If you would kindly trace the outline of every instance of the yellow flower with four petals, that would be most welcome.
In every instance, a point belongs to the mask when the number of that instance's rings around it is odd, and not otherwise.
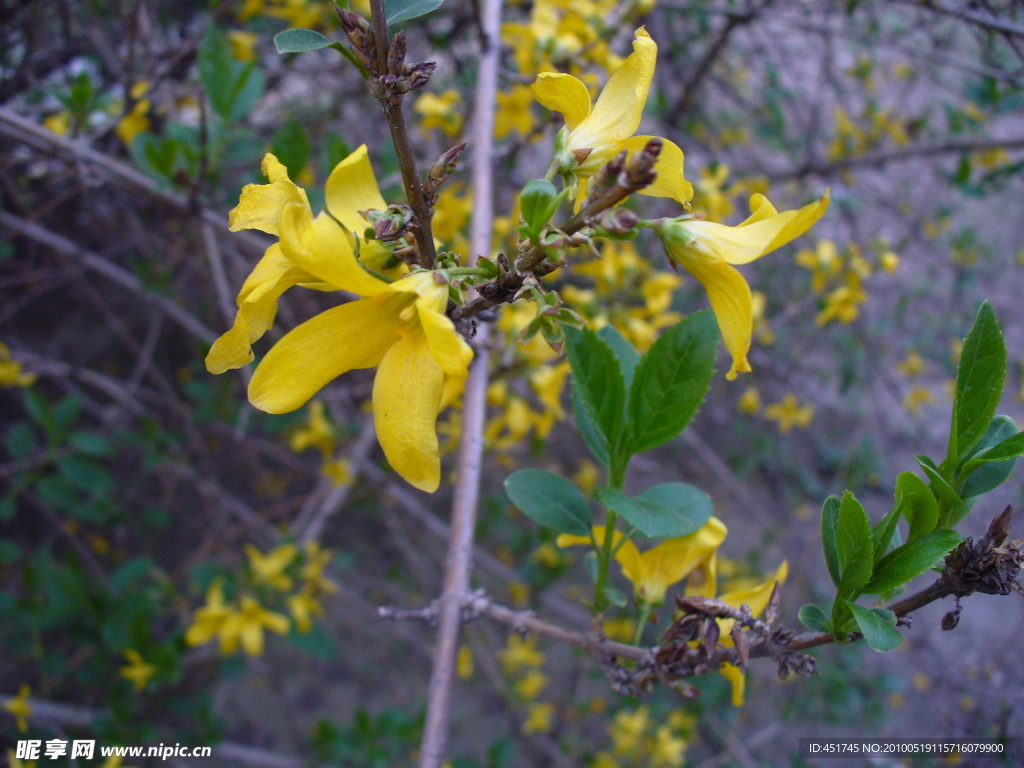
[[[284,167],[270,154],[262,165],[271,183],[244,187],[238,207],[231,212],[231,229],[254,228],[279,236],[280,242],[270,247],[241,289],[235,325],[214,344],[207,358],[207,368],[215,374],[247,364],[253,357],[251,346],[272,324],[279,296],[293,284],[327,291],[346,290],[363,298],[330,309],[293,329],[272,348],[258,366],[249,385],[249,399],[256,408],[272,413],[285,413],[301,407],[327,383],[351,369],[378,367],[373,390],[374,419],[379,441],[392,467],[415,487],[432,493],[441,481],[435,422],[440,409],[458,395],[467,375],[472,351],[446,315],[448,285],[440,274],[421,270],[394,281],[366,267],[385,267],[381,245],[375,241],[359,243],[360,257],[355,256],[356,237],[367,226],[359,211],[385,208],[364,146],[337,165],[326,184],[326,211],[314,217],[304,191],[291,182]]]
[[[574,176],[580,184],[577,200],[581,201],[586,196],[586,180],[623,149],[630,154],[643,149],[653,136],[633,136],[639,126],[655,69],[657,46],[642,26],[635,33],[633,52],[612,75],[593,107],[588,89],[582,80],[565,73],[541,73],[532,85],[534,97],[544,106],[563,115],[567,129],[561,140],[562,164],[559,171]],[[673,198],[686,207],[692,197],[694,188],[683,176],[684,157],[682,150],[670,140],[662,139],[662,149],[654,169],[657,175],[654,183],[639,192],[644,195]]]

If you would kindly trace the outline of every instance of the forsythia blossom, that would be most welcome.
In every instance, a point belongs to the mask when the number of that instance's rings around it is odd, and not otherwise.
[[[581,182],[577,201],[585,197],[586,180],[617,154],[624,150],[631,154],[644,148],[652,136],[633,136],[638,129],[654,73],[657,46],[642,26],[636,31],[633,43],[634,51],[611,77],[592,108],[589,91],[583,81],[571,75],[562,73],[541,73],[532,86],[534,97],[544,106],[563,115],[566,125],[557,142],[559,170]],[[693,195],[692,185],[683,176],[684,157],[681,148],[662,138],[662,149],[654,169],[657,175],[654,183],[641,190],[640,194],[658,197],[671,197],[686,207]]]
[[[829,195],[827,191],[820,199],[798,210],[779,213],[762,194],[754,194],[750,200],[751,216],[739,225],[732,227],[712,222],[682,217],[654,223],[654,227],[663,242],[669,257],[681,265],[702,283],[707,292],[726,346],[732,356],[732,364],[726,378],[733,380],[739,372],[752,371],[747,359],[753,328],[752,294],[746,280],[732,265],[748,264],[807,232],[828,209]]]
[[[338,164],[326,184],[327,211],[314,217],[305,192],[289,180],[286,170],[272,154],[265,157],[263,167],[271,183],[247,186],[230,217],[231,229],[255,228],[279,236],[280,242],[271,246],[241,288],[235,325],[214,344],[205,362],[212,374],[241,366],[253,359],[251,344],[271,326],[280,294],[295,284],[326,291],[347,290],[362,298],[328,310],[293,329],[274,346],[258,366],[249,385],[249,399],[256,408],[272,413],[287,413],[302,406],[325,385],[348,370],[377,367],[373,396],[375,428],[385,455],[396,471],[418,489],[433,492],[440,483],[440,464],[435,424],[440,409],[457,395],[467,375],[472,351],[445,314],[449,288],[439,273],[421,271],[393,281],[368,266],[382,266],[379,242],[362,243],[357,258],[353,233],[361,233],[367,226],[359,211],[385,208],[364,145]]]

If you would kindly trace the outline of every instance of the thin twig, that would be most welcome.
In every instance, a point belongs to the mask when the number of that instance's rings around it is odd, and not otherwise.
[[[218,336],[197,319],[168,298],[150,292],[137,277],[98,255],[80,247],[71,241],[43,227],[4,211],[0,211],[0,224],[16,231],[67,256],[73,257],[88,268],[101,274],[138,295],[161,310],[169,317],[190,333],[210,345]]]
[[[461,626],[461,602],[468,589],[473,556],[474,534],[483,454],[489,355],[487,342],[488,326],[482,323],[477,335],[476,352],[464,393],[460,447],[444,587],[440,600],[441,614],[428,695],[426,720],[420,750],[419,768],[440,768],[444,760],[451,716],[451,703]],[[471,223],[471,249],[467,266],[474,266],[477,255],[490,253],[493,218],[493,192],[492,155],[500,46],[501,0],[480,0],[481,50],[475,98],[472,163],[473,177],[473,213]]]
[[[108,177],[149,194],[184,212],[194,212],[194,204],[185,194],[164,188],[161,184],[130,166],[93,149],[84,143],[58,135],[4,107],[0,107],[0,133],[33,146],[44,151],[56,151],[71,159],[83,161],[104,171]],[[240,242],[254,255],[261,255],[271,242],[252,232],[236,232],[236,242]],[[219,212],[203,209],[201,213],[203,220],[228,233],[227,218]]]

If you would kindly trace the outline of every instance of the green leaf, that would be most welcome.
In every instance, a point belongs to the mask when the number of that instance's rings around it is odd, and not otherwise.
[[[630,389],[636,369],[641,357],[633,347],[613,325],[605,325],[596,334],[610,346],[619,364],[623,377],[626,391]]]
[[[24,392],[24,404],[26,411],[32,420],[48,432],[51,430],[51,418],[49,405],[42,395],[34,389],[26,389]]]
[[[981,440],[989,427],[1001,397],[1005,379],[1006,351],[1001,329],[992,308],[986,300],[980,307],[968,336],[965,340],[957,373],[950,444],[947,461],[954,464],[966,457]]]
[[[97,498],[107,494],[114,489],[114,480],[103,466],[89,459],[74,455],[60,457],[56,462],[57,468],[63,478],[77,487],[87,491]]]
[[[587,501],[577,486],[568,480],[545,470],[525,469],[513,473],[506,479],[504,484],[507,495],[518,508],[538,523],[556,531],[584,536],[591,536],[592,515]]]
[[[6,448],[8,453],[12,459],[17,460],[26,459],[39,449],[35,431],[27,421],[18,421],[10,427],[4,437]]]
[[[881,521],[872,529],[873,551],[873,562],[877,563],[885,553],[893,538],[893,534],[897,531],[897,525],[905,502],[900,498]]]
[[[431,12],[441,6],[444,0],[385,0],[384,4],[387,24],[390,25],[415,18]]]
[[[610,585],[605,587],[605,595],[611,605],[622,608],[626,606],[628,602],[627,596],[620,590]]]
[[[112,442],[105,437],[94,432],[84,431],[78,431],[69,436],[69,443],[74,450],[85,455],[95,457],[101,457],[110,455],[114,450]]]
[[[897,501],[902,503],[902,512],[909,525],[908,542],[934,530],[938,524],[939,513],[938,504],[932,492],[920,478],[911,472],[904,471],[898,476],[895,488],[895,493]]]
[[[1024,432],[1018,433],[1014,421],[1009,417],[1002,414],[993,418],[985,435],[971,455],[967,458],[958,472],[956,484],[962,497],[966,499],[978,496],[997,487],[1005,481],[1014,467],[1017,457],[1024,453]]]
[[[929,487],[932,493],[939,503],[939,525],[945,527],[953,526],[965,517],[970,508],[951,486],[939,469],[929,457],[918,454],[915,458],[930,480]]]
[[[883,557],[875,567],[871,579],[863,588],[863,593],[880,595],[910,581],[930,569],[942,560],[962,539],[954,530],[937,529],[899,547],[893,550]]]
[[[712,313],[706,310],[691,315],[665,332],[639,361],[629,393],[626,429],[623,440],[623,452],[628,455],[644,452],[664,443],[678,435],[692,419],[707,393],[714,370],[718,333],[716,322]]]
[[[603,488],[597,491],[599,501],[622,517],[646,536],[653,538],[681,537],[695,532],[707,522],[713,511],[713,504],[709,496],[702,490],[686,483],[665,483],[648,489],[636,497],[630,497],[617,489]]]
[[[591,453],[606,469],[610,467],[610,462],[607,438],[603,434],[597,425],[587,406],[583,400],[578,387],[573,384],[570,389],[570,400],[577,428]]]
[[[840,504],[836,530],[836,540],[837,562],[840,574],[839,589],[841,593],[851,594],[862,587],[871,578],[874,549],[870,521],[864,508],[851,492],[845,491]]]
[[[229,42],[224,32],[214,24],[209,24],[198,52],[198,64],[199,76],[211,105],[216,113],[227,120],[232,110],[235,98],[234,60]]]
[[[814,604],[805,604],[799,609],[798,616],[798,620],[809,629],[816,632],[831,632],[831,624],[829,618],[821,608]]]
[[[82,403],[81,397],[74,393],[71,393],[60,400],[54,407],[52,411],[52,425],[55,435],[62,435],[70,429],[78,419],[81,411]]]
[[[311,153],[311,147],[309,137],[306,130],[298,120],[287,120],[275,135],[271,144],[271,150],[281,163],[286,167],[291,178],[296,178],[308,163]]]
[[[572,372],[572,387],[578,394],[578,401],[603,436],[607,454],[613,462],[617,454],[614,449],[621,429],[625,398],[624,380],[612,348],[593,331],[565,326],[566,349]]]
[[[331,46],[333,41],[318,32],[309,29],[293,28],[281,32],[274,36],[274,44],[279,54],[307,52],[318,50]]]
[[[874,650],[882,652],[893,650],[902,643],[903,638],[896,628],[896,616],[890,611],[881,608],[869,609],[847,600],[850,609],[865,640]]]
[[[824,553],[829,572],[834,584],[838,587],[840,582],[840,572],[838,560],[836,535],[837,537],[838,516],[841,503],[839,498],[830,495],[824,502],[821,515],[821,530]]]

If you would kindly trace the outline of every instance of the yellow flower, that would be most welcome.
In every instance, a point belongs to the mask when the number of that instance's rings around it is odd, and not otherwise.
[[[765,417],[777,423],[779,431],[783,434],[787,434],[795,427],[806,428],[813,418],[814,410],[812,406],[808,405],[801,406],[793,394],[788,394],[779,402],[769,406],[765,410]]]
[[[10,713],[15,718],[17,730],[23,733],[28,732],[28,719],[32,714],[32,706],[29,704],[28,699],[30,692],[30,687],[26,684],[21,684],[17,695],[9,700],[3,705],[3,709]]]
[[[670,257],[694,275],[706,289],[726,346],[732,356],[732,365],[727,375],[728,380],[736,379],[737,373],[752,371],[747,358],[753,330],[753,315],[751,291],[745,279],[732,265],[747,264],[784,245],[809,230],[827,210],[829,203],[828,191],[820,199],[798,210],[779,213],[762,194],[754,194],[750,199],[751,216],[739,225],[731,227],[712,222],[683,218],[665,221],[655,227]]]
[[[322,464],[320,471],[336,485],[346,485],[352,481],[351,463],[343,457],[332,459],[325,459]]]
[[[220,649],[226,655],[234,653],[240,645],[249,656],[261,655],[264,649],[264,628],[268,629],[282,635],[288,632],[290,624],[285,616],[265,609],[252,597],[247,596],[242,598],[239,609],[229,612],[220,631]]]
[[[637,600],[651,606],[657,606],[663,604],[667,588],[682,580],[711,558],[726,537],[727,529],[721,521],[712,517],[701,529],[688,535],[664,540],[654,547],[642,553],[631,540],[622,541],[622,532],[614,531],[613,547],[618,547],[615,556],[625,576],[634,585],[634,593]],[[555,541],[560,547],[592,543],[589,537],[561,533]],[[594,526],[593,531],[594,540],[601,546],[605,539],[605,526]]]
[[[533,98],[530,88],[516,83],[512,88],[510,92],[498,92],[495,119],[495,138],[501,139],[516,131],[523,137],[527,137],[533,129],[534,120],[530,108]]]
[[[474,668],[474,661],[472,651],[469,646],[463,645],[459,648],[457,658],[456,673],[460,680],[468,680],[473,676]]]
[[[886,272],[891,273],[895,272],[898,268],[900,261],[899,255],[892,251],[886,251],[879,255],[879,264]]]
[[[239,61],[246,62],[252,61],[255,57],[255,45],[259,36],[255,33],[236,30],[230,30],[227,34],[233,57]]]
[[[156,674],[157,670],[155,666],[144,661],[140,654],[132,648],[125,651],[125,657],[129,663],[119,669],[122,677],[132,682],[135,691],[139,692],[143,690],[151,678]]]
[[[140,134],[150,130],[150,122],[147,115],[151,108],[151,104],[149,100],[141,97],[149,90],[149,84],[145,81],[136,82],[131,91],[131,97],[137,100],[133,107],[132,111],[122,117],[115,130],[126,146],[130,147],[135,137]]]
[[[654,740],[651,752],[651,768],[681,768],[685,763],[685,752],[687,745],[686,740],[675,735],[669,725],[662,725],[655,731]]]
[[[324,612],[323,606],[315,595],[313,590],[304,588],[297,593],[289,597],[287,601],[289,612],[296,623],[296,627],[300,633],[308,633],[313,628],[313,616],[321,616]]]
[[[70,130],[70,113],[66,110],[61,110],[45,118],[42,122],[43,126],[52,132],[58,135],[63,136],[68,134]]]
[[[544,662],[544,654],[536,648],[537,641],[535,637],[524,638],[518,634],[513,634],[509,636],[505,649],[498,653],[503,668],[506,674],[512,675],[524,669],[540,667]]]
[[[306,424],[292,433],[289,444],[293,452],[300,453],[310,447],[318,448],[325,458],[333,453],[335,445],[334,432],[332,427],[326,416],[324,403],[320,400],[313,400],[310,404]]]
[[[537,669],[528,671],[515,685],[515,690],[519,697],[527,701],[535,699],[546,686],[548,682],[548,677]]]
[[[216,579],[209,588],[206,594],[206,604],[195,611],[193,622],[186,631],[185,636],[186,643],[191,646],[203,645],[220,634],[226,620],[230,613],[230,608],[224,603],[223,586],[222,580]]]
[[[432,129],[439,129],[448,137],[457,137],[462,129],[462,115],[458,110],[462,101],[461,96],[456,90],[448,89],[440,94],[426,93],[418,98],[414,105],[415,112],[421,116],[421,128],[425,131]]]
[[[378,439],[391,466],[415,487],[432,493],[440,483],[440,465],[435,424],[440,409],[455,398],[467,376],[472,351],[445,314],[449,288],[436,273],[419,272],[390,283],[368,272],[355,256],[350,232],[360,232],[365,223],[358,210],[385,208],[363,146],[343,161],[334,170],[325,187],[328,212],[313,217],[304,192],[287,179],[287,172],[271,154],[263,163],[271,184],[246,186],[238,207],[231,214],[232,229],[251,227],[279,235],[281,242],[270,248],[242,289],[235,326],[215,343],[207,357],[207,368],[215,374],[252,360],[251,343],[265,332],[272,321],[278,298],[287,287],[300,283],[327,290],[348,290],[364,298],[328,310],[288,332],[264,357],[250,381],[249,400],[256,407],[270,413],[285,413],[299,408],[331,380],[352,369],[377,367],[373,391],[373,412]]]
[[[933,394],[927,389],[921,386],[916,386],[911,389],[904,398],[903,407],[915,417],[919,416],[921,407],[932,402],[934,398]]]
[[[531,87],[535,98],[544,106],[563,115],[566,123],[562,144],[561,172],[570,174],[580,181],[578,201],[585,197],[585,181],[613,157],[624,150],[631,154],[642,149],[653,136],[633,136],[639,126],[655,69],[657,46],[642,26],[635,33],[633,44],[634,51],[612,75],[592,109],[590,95],[586,85],[580,79],[564,73],[541,73]],[[693,195],[692,185],[683,177],[684,158],[682,150],[672,142],[662,139],[663,145],[655,169],[657,177],[653,184],[641,190],[641,194],[659,197],[670,197],[687,206]]]
[[[868,299],[867,293],[861,288],[859,279],[855,277],[845,285],[837,288],[830,292],[826,298],[826,305],[816,318],[816,325],[820,327],[834,320],[847,324],[852,323],[859,315],[859,306]]]
[[[623,756],[635,752],[643,746],[643,741],[650,724],[650,709],[646,706],[641,706],[634,711],[622,710],[618,711],[609,726],[609,732],[613,745],[613,751],[616,755]]]
[[[524,734],[535,733],[533,732],[546,733],[550,731],[553,725],[554,709],[553,704],[546,702],[540,703],[533,703],[529,705],[527,717],[522,729]]]
[[[758,389],[754,386],[750,386],[744,392],[738,400],[736,407],[738,412],[751,415],[757,414],[761,408],[761,401]]]
[[[245,549],[256,583],[270,586],[281,591],[289,591],[292,587],[292,579],[284,572],[295,559],[298,551],[294,544],[286,544],[279,547],[268,554],[264,555],[252,545],[246,545]]]
[[[33,373],[26,373],[22,371],[22,364],[12,358],[9,347],[0,342],[0,387],[9,388],[31,386],[36,380],[37,376]]]
[[[903,374],[909,378],[913,378],[923,373],[927,369],[927,364],[916,350],[912,350],[904,361],[899,364],[898,368]]]

